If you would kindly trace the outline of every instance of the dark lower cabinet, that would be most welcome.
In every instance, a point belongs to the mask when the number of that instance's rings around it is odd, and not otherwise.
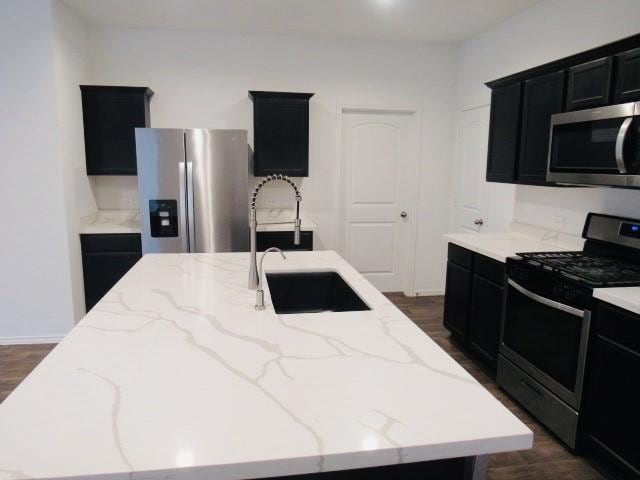
[[[586,450],[602,460],[624,478],[640,480],[640,388],[637,375],[640,371],[640,351],[638,347],[640,327],[640,316],[601,303],[597,309],[595,330],[590,347],[586,390],[584,395],[585,411],[583,433],[583,442]],[[609,332],[616,337],[610,339]]]
[[[81,239],[85,299],[86,310],[89,311],[142,256],[141,249],[141,239],[140,234],[82,234]]]
[[[256,237],[256,247],[257,251],[263,251],[271,247],[276,247],[286,251],[313,251],[313,231],[301,231],[300,245],[294,245],[294,236],[293,231],[272,231],[270,232],[257,232]]]
[[[448,260],[446,276],[444,315],[443,323],[446,328],[465,342],[468,332],[470,300],[470,291],[472,274],[470,270]]]
[[[519,183],[543,185],[547,184],[546,179],[551,115],[562,111],[564,99],[564,84],[565,76],[563,70],[526,80],[524,86],[522,116],[522,132],[520,142],[517,177]]]
[[[578,65],[570,67],[568,71],[566,110],[570,111],[607,105],[609,103],[610,97],[613,57],[605,57]]]
[[[518,147],[521,112],[521,83],[516,83],[509,85],[492,89],[490,116],[490,124],[486,180],[496,182],[514,182],[516,177],[516,166],[518,155]]]
[[[469,332],[469,346],[489,364],[496,369],[497,363],[504,289],[502,284],[497,284],[474,273],[472,287],[472,298],[470,311]]]
[[[504,264],[450,243],[448,251],[447,277],[445,291],[444,317],[443,322],[445,327],[492,368],[496,368],[499,342],[504,290]]]
[[[616,55],[616,80],[614,94],[614,103],[625,103],[640,100],[640,48],[636,48]]]

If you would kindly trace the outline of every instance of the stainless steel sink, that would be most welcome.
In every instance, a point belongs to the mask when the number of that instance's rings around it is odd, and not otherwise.
[[[330,311],[336,312],[371,310],[368,306],[337,272],[331,271],[317,271],[315,272],[288,272],[266,273],[266,277],[269,287],[272,303],[277,314],[314,313]]]

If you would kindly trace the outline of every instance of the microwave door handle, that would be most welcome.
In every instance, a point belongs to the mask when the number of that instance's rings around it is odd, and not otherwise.
[[[577,317],[585,317],[586,311],[578,309],[547,298],[534,293],[526,289],[511,279],[508,279],[508,284],[525,296],[537,302],[549,307],[560,310]]]
[[[626,165],[624,159],[624,142],[628,133],[631,124],[634,118],[630,117],[624,120],[621,126],[617,135],[615,146],[615,158],[618,170],[620,174],[627,174]]]

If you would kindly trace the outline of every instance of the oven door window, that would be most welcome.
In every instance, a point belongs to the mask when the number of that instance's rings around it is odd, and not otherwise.
[[[509,284],[507,295],[507,301],[503,335],[503,342],[507,347],[571,392],[575,392],[581,342],[581,338],[584,319],[541,303],[525,295]]]
[[[617,138],[625,118],[621,117],[608,119],[554,125],[553,130],[550,157],[550,171],[557,172],[594,173],[615,174],[619,173],[615,150]],[[626,167],[635,167],[637,151],[637,136],[638,122],[634,120],[629,129],[624,144]]]

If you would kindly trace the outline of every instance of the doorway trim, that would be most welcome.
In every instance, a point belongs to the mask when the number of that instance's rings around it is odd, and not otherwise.
[[[409,218],[407,264],[405,270],[405,276],[402,280],[403,292],[406,296],[416,296],[415,281],[415,266],[417,239],[417,221],[421,213],[419,209],[421,162],[421,112],[419,108],[411,106],[390,106],[366,104],[338,104],[337,109],[337,157],[339,161],[339,216],[338,243],[341,255],[346,257],[347,186],[346,182],[347,176],[346,161],[342,153],[343,114],[348,113],[364,113],[403,114],[414,118],[416,135],[415,158],[410,159],[410,177],[414,179],[410,184],[410,203],[408,207],[412,213]]]

